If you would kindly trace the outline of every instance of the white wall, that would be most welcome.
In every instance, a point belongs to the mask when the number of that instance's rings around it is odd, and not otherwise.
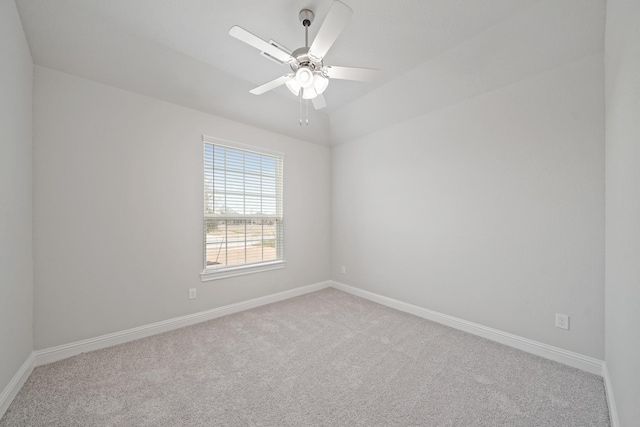
[[[32,351],[33,282],[31,214],[32,202],[31,120],[33,64],[14,1],[1,1],[0,6],[0,93],[0,395]]]
[[[330,213],[330,152],[328,148],[276,134],[45,68],[36,66],[34,91],[34,167],[35,349],[41,349],[122,330],[327,280],[330,275],[329,241]],[[285,152],[285,269],[202,283],[199,276],[202,268],[203,164],[202,134]],[[198,299],[187,300],[188,288],[198,289]]]
[[[332,278],[369,291],[599,359],[604,359],[604,94],[603,56],[602,51],[479,95],[355,139],[332,149]],[[571,331],[554,328],[554,313],[571,315]],[[393,110],[397,103],[385,104],[382,96],[378,101],[379,108]],[[406,91],[405,103],[420,103]],[[346,267],[346,275],[340,272],[341,265]]]
[[[634,426],[640,419],[640,198],[640,25],[640,3],[634,0],[609,0],[607,6],[606,52],[605,58],[606,78],[606,227],[606,361],[621,426]]]

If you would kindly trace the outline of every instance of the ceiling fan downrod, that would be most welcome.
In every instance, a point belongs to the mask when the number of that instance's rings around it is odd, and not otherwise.
[[[299,15],[299,19],[304,27],[305,29],[305,47],[307,48],[309,47],[308,38],[308,29],[314,19],[314,14],[311,10],[307,9],[304,9],[300,11]]]
[[[309,45],[308,40],[308,30],[310,26],[314,19],[314,14],[311,10],[307,9],[302,9],[299,14],[299,19],[305,29],[305,48],[308,52]],[[303,103],[302,91],[299,91],[298,97],[299,97],[300,108],[300,112],[299,123],[301,127],[303,125],[302,112],[302,101]],[[305,99],[305,122],[307,126],[309,125],[308,110],[308,101],[309,100]]]

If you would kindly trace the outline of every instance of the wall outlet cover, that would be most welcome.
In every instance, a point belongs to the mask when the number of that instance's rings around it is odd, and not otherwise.
[[[569,317],[568,315],[560,314],[556,314],[555,322],[555,326],[562,329],[569,330]]]

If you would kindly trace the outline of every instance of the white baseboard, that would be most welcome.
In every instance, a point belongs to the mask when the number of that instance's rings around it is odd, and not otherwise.
[[[32,351],[28,357],[5,388],[0,395],[0,419],[3,416],[13,400],[24,384],[34,369],[35,361],[34,353]]]
[[[613,390],[606,363],[606,361],[603,365],[603,377],[605,388],[606,395],[609,411],[611,427],[620,427],[619,418],[618,419],[617,409],[614,397]]]
[[[35,351],[35,366],[39,366],[78,355],[84,353],[128,342],[202,322],[235,313],[316,291],[331,286],[331,281],[326,281],[281,292],[221,307],[150,324],[126,330],[49,348]]]
[[[519,349],[523,351],[601,376],[603,375],[603,361],[515,335],[434,311],[400,301],[337,282],[332,280],[332,287],[395,309],[405,312],[479,336]]]
[[[603,361],[504,332],[380,295],[334,281],[326,281],[225,306],[97,337],[32,352],[0,395],[0,419],[35,367],[67,358],[83,353],[124,343],[246,310],[324,289],[328,287],[332,287],[386,306],[467,332],[573,367],[598,375],[603,375],[612,427],[619,427],[619,423],[612,389],[606,365]]]

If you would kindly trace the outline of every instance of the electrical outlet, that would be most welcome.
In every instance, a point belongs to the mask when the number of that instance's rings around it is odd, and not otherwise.
[[[197,295],[196,292],[196,288],[192,288],[190,289],[189,290],[189,299],[195,299]]]
[[[346,267],[344,266],[342,266],[341,270],[342,274],[346,274]]]
[[[555,322],[555,326],[558,328],[569,330],[569,315],[559,314],[556,313]]]

